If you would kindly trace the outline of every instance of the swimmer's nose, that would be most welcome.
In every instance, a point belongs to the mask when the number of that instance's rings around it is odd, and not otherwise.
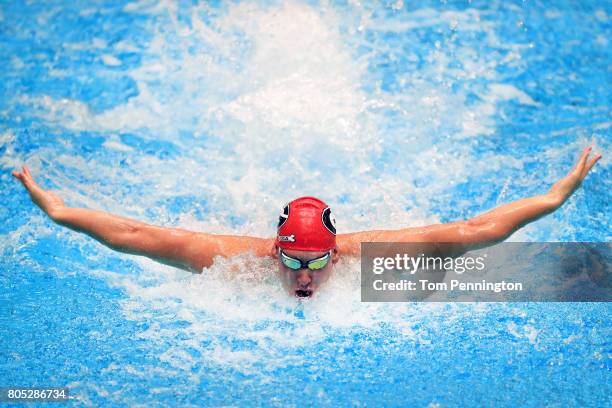
[[[311,282],[311,278],[308,272],[304,270],[301,270],[297,278],[297,282],[300,286],[301,287],[308,287],[308,286]]]

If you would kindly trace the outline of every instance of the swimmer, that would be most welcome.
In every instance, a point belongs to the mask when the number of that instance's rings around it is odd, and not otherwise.
[[[329,207],[322,201],[313,197],[301,197],[288,203],[280,214],[276,238],[210,234],[156,226],[104,212],[81,208],[66,207],[62,199],[52,192],[41,188],[34,180],[28,168],[24,165],[21,173],[13,170],[12,174],[26,188],[33,202],[55,222],[76,231],[85,233],[114,250],[130,254],[145,256],[162,263],[197,273],[212,265],[215,256],[229,257],[250,251],[258,256],[271,256],[277,260],[282,283],[291,295],[302,298],[311,297],[330,275],[333,266],[341,256],[360,256],[361,242],[389,242],[452,243],[452,248],[445,246],[455,257],[469,250],[482,248],[502,241],[522,227],[557,209],[572,195],[601,156],[589,157],[593,147],[587,147],[581,154],[575,167],[563,178],[552,186],[547,193],[505,204],[468,220],[413,228],[403,228],[395,230],[373,230],[336,235],[335,220]]]

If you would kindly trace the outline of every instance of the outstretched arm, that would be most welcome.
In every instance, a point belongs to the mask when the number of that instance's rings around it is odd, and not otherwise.
[[[33,200],[53,221],[76,231],[85,233],[114,250],[126,253],[146,256],[162,263],[199,273],[203,268],[211,265],[215,256],[230,256],[244,252],[253,251],[258,255],[266,256],[273,242],[268,239],[240,236],[218,235],[199,233],[177,228],[165,228],[118,216],[109,213],[82,208],[74,208],[66,207],[62,199],[52,192],[41,188],[34,180],[28,168],[24,165],[22,173],[15,171],[11,174],[20,181],[27,190]]]
[[[457,243],[453,247],[453,253],[458,255],[472,249],[482,248],[502,241],[527,224],[536,220],[545,215],[554,211],[562,205],[580,185],[590,170],[601,157],[601,155],[588,159],[592,148],[588,147],[582,153],[575,167],[562,179],[552,186],[549,191],[545,194],[524,199],[500,206],[469,220],[428,226],[419,228],[408,228],[390,231],[386,230],[370,231],[338,235],[338,244],[340,252],[352,255],[360,255],[360,242],[419,242],[442,243]]]

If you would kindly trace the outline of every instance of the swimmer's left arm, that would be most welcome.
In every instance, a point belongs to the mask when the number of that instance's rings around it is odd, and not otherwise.
[[[589,160],[591,147],[587,147],[582,153],[575,167],[562,179],[553,185],[546,194],[531,197],[500,206],[468,220],[422,227],[393,230],[367,231],[350,234],[343,234],[338,236],[338,248],[341,253],[359,256],[361,242],[419,242],[442,243],[457,243],[452,249],[453,254],[459,255],[469,250],[481,248],[493,245],[504,240],[522,227],[556,210],[572,195],[601,156],[597,155]]]

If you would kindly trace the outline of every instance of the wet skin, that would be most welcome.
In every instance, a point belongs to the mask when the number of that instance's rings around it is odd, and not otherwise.
[[[327,281],[332,271],[334,264],[339,260],[339,255],[337,250],[332,250],[332,256],[330,261],[324,268],[317,270],[312,270],[305,268],[294,270],[285,266],[280,259],[278,248],[276,248],[275,255],[277,259],[279,267],[279,272],[283,285],[290,295],[302,298],[308,298],[313,296],[318,288]],[[287,255],[301,260],[305,262],[324,256],[328,251],[303,251],[286,249],[282,251]]]

